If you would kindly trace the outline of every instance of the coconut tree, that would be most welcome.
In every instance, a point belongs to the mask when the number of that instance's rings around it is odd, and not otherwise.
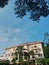
[[[18,46],[17,48],[19,55],[19,61],[20,65],[22,65],[23,61],[23,56],[22,49],[23,51],[23,46]]]
[[[35,62],[33,60],[34,54],[33,50],[29,51],[28,49],[28,52],[24,52],[25,48],[24,50],[23,46],[18,46],[14,55],[13,61],[14,65],[16,61],[18,58],[18,63],[19,61],[20,65],[26,64],[29,65],[29,63],[33,64],[32,63],[34,64]],[[25,62],[23,58],[23,57],[24,55],[24,57],[26,60]]]
[[[6,5],[8,5],[8,1],[10,0],[0,0],[0,7],[2,8]]]
[[[33,50],[32,50],[28,52],[29,57],[30,55],[30,61],[29,59],[30,63],[31,64],[35,64],[34,55],[34,54]]]
[[[26,51],[25,54],[24,54],[27,62],[25,62],[29,65],[33,63],[34,64],[33,60],[34,54],[33,50],[29,51],[29,49],[27,53]]]
[[[17,61],[21,64],[19,65],[22,65],[23,61],[23,54],[22,49],[23,51],[23,46],[18,46],[15,53],[14,54],[13,63],[15,64],[17,60],[19,60]]]
[[[17,64],[15,63],[16,59],[17,58],[13,58],[12,61],[13,65]]]

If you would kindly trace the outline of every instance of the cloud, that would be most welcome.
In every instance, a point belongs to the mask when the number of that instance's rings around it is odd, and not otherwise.
[[[1,35],[0,33],[0,42],[7,42],[8,41],[8,37],[6,36],[2,33]]]
[[[22,32],[22,29],[20,28],[13,28],[15,29],[12,28],[8,29],[8,31],[7,36],[8,34],[9,40],[10,42],[14,42],[14,43],[19,41],[19,35],[18,34]]]
[[[22,29],[20,28],[9,28],[7,33],[9,37],[10,36],[14,34],[14,33],[18,33],[22,32]],[[6,35],[6,34],[5,33],[5,35]]]
[[[13,31],[16,32],[18,33],[22,31],[20,28],[17,28]]]
[[[4,37],[0,37],[0,42],[7,42],[8,40],[8,38]]]
[[[7,42],[11,41],[15,42],[18,41],[17,37],[18,32],[19,33],[23,31],[22,30],[21,28],[17,28],[7,27],[9,28],[2,26],[4,27],[0,28],[0,42]],[[14,35],[13,37],[13,33],[14,34],[16,35]],[[16,34],[15,33],[17,33],[17,34]]]

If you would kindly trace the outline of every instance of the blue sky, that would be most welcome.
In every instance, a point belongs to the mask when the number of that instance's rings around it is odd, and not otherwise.
[[[29,19],[29,14],[27,13],[28,14],[24,17],[22,18],[24,19],[16,18],[16,15],[13,13],[15,13],[14,8],[14,2],[16,1],[12,0],[14,1],[10,0],[8,6],[6,6],[3,8],[1,9],[0,7],[0,55],[2,55],[4,51],[5,48],[10,47],[17,44],[22,43],[29,42],[38,41],[42,41],[43,39],[44,34],[45,32],[49,32],[49,16],[48,16],[45,18],[41,17],[40,20],[40,22],[38,23]]]

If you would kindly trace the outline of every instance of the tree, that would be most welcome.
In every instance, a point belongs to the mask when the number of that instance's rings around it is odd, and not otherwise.
[[[6,61],[0,61],[0,65],[10,65],[8,60]]]
[[[49,33],[47,31],[44,35],[44,54],[46,58],[49,58]]]
[[[25,50],[23,46],[18,46],[14,55],[15,55],[12,61],[14,65],[16,62],[16,56],[17,58],[19,53],[19,58],[18,63],[19,61],[20,65],[25,65],[23,64],[29,65],[29,63],[33,63],[32,59],[33,61],[32,57],[30,61],[30,54],[33,58],[34,52],[33,54],[33,50],[29,51],[24,53],[24,49],[25,51],[26,49]],[[25,57],[26,57],[26,61],[24,61]],[[23,58],[24,55],[24,59]]]
[[[19,55],[19,61],[20,65],[24,64],[23,63],[23,56],[22,49],[23,51],[23,46],[18,46],[17,48]]]
[[[16,59],[15,56],[12,60],[13,65],[17,64],[16,63]]]
[[[30,19],[35,20],[33,21],[38,21],[39,22],[41,16],[45,17],[49,15],[49,0],[15,0],[15,13],[17,17],[23,18],[26,14],[28,11],[30,14]],[[9,0],[0,0],[0,7],[2,8],[6,5],[7,5]]]
[[[44,35],[44,40],[43,40],[46,44],[49,43],[49,33],[47,31]]]
[[[49,65],[49,58],[46,58],[42,59],[42,61],[43,65]]]
[[[23,46],[18,46],[14,55],[14,57],[12,61],[13,61],[13,64],[15,64],[19,53],[19,57],[18,61],[20,64],[21,65],[23,64],[23,59],[22,55],[23,57],[22,49],[23,51]]]
[[[9,0],[0,0],[0,7],[2,8],[6,5],[7,5]]]
[[[46,46],[44,46],[44,52],[45,58],[49,58],[49,44],[46,44]]]
[[[35,56],[34,58],[34,54],[33,50],[32,50],[28,52],[29,57],[30,56],[29,60],[30,58],[29,62],[30,60],[30,64],[34,64],[35,65],[35,59],[34,61]]]
[[[24,53],[24,54],[26,61],[25,63],[27,63],[27,65],[34,64],[36,63],[33,61],[34,53],[32,49],[31,51],[27,50],[29,51]],[[25,50],[25,49],[24,48],[24,50]]]
[[[49,8],[48,10],[49,6],[48,0],[16,0],[15,5],[16,5],[15,8],[15,14],[17,14],[17,17],[23,18],[26,14],[28,11],[30,14],[30,19],[34,19],[32,20],[37,21],[39,20],[41,16],[45,17],[49,15]]]

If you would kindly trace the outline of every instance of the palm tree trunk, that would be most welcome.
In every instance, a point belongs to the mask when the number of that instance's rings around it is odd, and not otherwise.
[[[19,52],[18,54],[18,62],[19,60]]]

